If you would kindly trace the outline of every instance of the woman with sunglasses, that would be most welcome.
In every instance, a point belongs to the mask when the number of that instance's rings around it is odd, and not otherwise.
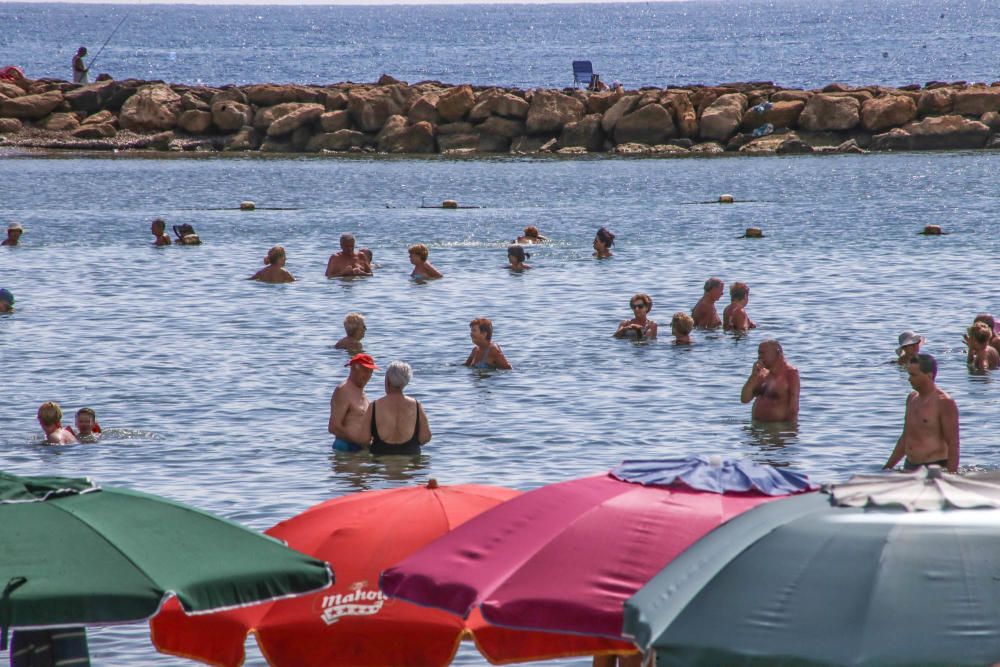
[[[630,306],[633,312],[633,318],[622,321],[614,335],[617,338],[632,338],[637,340],[657,338],[657,323],[647,318],[652,308],[652,298],[646,293],[636,293],[630,301]]]

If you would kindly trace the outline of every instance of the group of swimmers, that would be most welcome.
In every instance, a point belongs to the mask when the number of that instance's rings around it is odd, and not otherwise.
[[[45,435],[44,443],[60,445],[97,442],[101,433],[101,429],[96,419],[96,413],[92,408],[86,407],[81,408],[77,411],[75,419],[76,430],[69,426],[62,426],[63,413],[58,403],[49,401],[42,404],[37,411],[37,420]]]

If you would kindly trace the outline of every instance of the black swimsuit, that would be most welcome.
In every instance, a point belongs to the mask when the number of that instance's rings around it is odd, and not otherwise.
[[[416,421],[413,434],[409,440],[399,444],[391,443],[382,440],[377,430],[375,407],[377,403],[372,403],[372,418],[371,422],[372,442],[370,448],[371,454],[376,456],[381,455],[416,455],[421,453],[419,438],[420,422],[420,405],[418,400],[417,404]]]

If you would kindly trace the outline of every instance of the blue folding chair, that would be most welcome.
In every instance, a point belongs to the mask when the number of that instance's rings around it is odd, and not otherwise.
[[[590,85],[594,73],[591,61],[572,61],[573,73],[573,79],[574,85],[578,85],[582,84],[586,86]]]

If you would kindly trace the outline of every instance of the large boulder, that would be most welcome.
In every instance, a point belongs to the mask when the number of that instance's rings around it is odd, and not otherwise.
[[[107,110],[102,110],[85,118],[81,121],[81,125],[101,124],[108,123],[117,124],[117,117],[111,112]]]
[[[351,91],[348,96],[347,109],[355,126],[366,132],[377,132],[381,130],[390,116],[404,114],[409,101],[398,86],[387,86],[381,88]]]
[[[440,136],[455,134],[472,134],[477,132],[474,124],[467,122],[456,122],[452,123],[441,124],[437,128],[437,134]]]
[[[651,145],[661,144],[670,138],[676,136],[676,129],[670,112],[660,104],[648,104],[622,117],[615,125],[613,136],[616,144],[637,143]]]
[[[259,108],[255,113],[252,125],[257,132],[265,132],[275,120],[302,107],[306,103],[283,103],[269,107]]]
[[[990,111],[1000,111],[1000,88],[978,86],[955,91],[952,113],[962,115],[979,117]]]
[[[636,95],[623,96],[616,102],[603,114],[602,121],[602,128],[605,133],[610,135],[621,118],[632,111],[638,103],[640,97]]]
[[[564,126],[558,142],[561,147],[582,147],[591,152],[598,152],[603,150],[605,136],[602,127],[602,115],[597,113],[587,115],[579,121],[570,122]]]
[[[744,113],[741,125],[743,129],[748,131],[765,124],[770,124],[776,128],[795,128],[806,102],[798,99],[773,102],[770,108],[760,112],[749,109]]]
[[[328,133],[333,133],[343,129],[351,129],[351,120],[349,112],[345,110],[337,110],[324,113],[319,117],[320,126],[323,132]]]
[[[208,131],[212,124],[213,115],[211,112],[194,109],[190,109],[182,113],[179,118],[177,125],[187,133],[197,135],[204,134]],[[233,129],[239,129],[238,127]]]
[[[917,122],[910,123],[903,128],[911,135],[911,141],[910,148],[915,150],[936,149],[970,149],[981,148],[985,145],[990,133],[989,127],[980,121],[968,119],[958,115],[946,115],[948,116],[929,117]]]
[[[736,133],[742,121],[747,102],[746,96],[740,93],[734,93],[718,96],[702,113],[700,121],[700,136],[704,139],[712,139],[724,141]]]
[[[328,111],[332,111],[343,110],[347,108],[348,100],[348,96],[344,92],[337,90],[324,90],[321,94],[322,102]]]
[[[529,134],[558,133],[566,123],[580,120],[584,114],[584,104],[579,100],[555,91],[544,89],[534,90],[526,119],[526,127]]]
[[[487,133],[502,136],[511,139],[525,134],[526,128],[525,123],[515,120],[504,118],[497,116],[491,116],[477,127],[479,133]]]
[[[931,115],[941,115],[951,113],[954,102],[954,90],[947,88],[936,88],[925,90],[921,93],[918,104],[918,111],[922,116]]]
[[[774,103],[788,101],[799,101],[806,103],[815,94],[809,91],[797,90],[780,90],[771,95],[770,101]]]
[[[108,102],[120,87],[120,83],[113,81],[103,81],[81,86],[64,94],[65,100],[73,111],[81,111],[91,115],[109,106]]]
[[[345,151],[355,148],[359,148],[371,145],[372,141],[370,137],[355,130],[344,129],[329,133],[323,133],[313,136],[307,145],[306,150],[310,152],[316,152],[324,150],[333,151]]]
[[[665,96],[665,105],[668,110],[672,109],[672,114],[680,136],[685,138],[692,139],[698,136],[699,128],[697,113],[688,93],[681,91],[668,91]]]
[[[249,105],[249,100],[245,93],[238,87],[232,86],[213,93],[208,103],[209,107],[213,107],[218,103],[229,101],[238,103],[244,105]]]
[[[232,132],[252,123],[254,115],[252,109],[247,105],[231,99],[218,99],[211,104],[211,115],[212,121],[222,132]],[[232,89],[238,91],[240,89]]]
[[[614,91],[612,92],[598,92],[587,95],[585,105],[587,114],[603,114],[613,106],[624,94],[620,91]]]
[[[325,108],[322,104],[312,103],[307,103],[275,120],[268,128],[266,133],[268,137],[277,137],[291,133],[300,128],[319,119],[322,114],[325,113]]]
[[[983,114],[980,118],[980,122],[986,124],[994,132],[1000,131],[1000,112],[992,111]]]
[[[183,111],[181,96],[164,84],[152,84],[141,88],[124,103],[119,114],[119,121],[123,129],[137,131],[169,130],[176,126],[179,117]]]
[[[817,131],[834,130],[839,131],[850,130],[858,125],[860,121],[860,103],[856,98],[848,96],[837,96],[826,94],[816,94],[809,99],[797,121],[800,128],[810,131]]]
[[[0,97],[11,98],[18,97],[24,95],[25,91],[19,87],[11,83],[1,80],[0,81]]]
[[[73,113],[53,113],[38,123],[38,126],[48,131],[55,132],[72,132],[80,127],[79,119]]]
[[[424,121],[436,124],[441,120],[437,110],[437,104],[439,97],[438,93],[430,92],[423,95],[416,100],[410,108],[407,114],[408,120],[412,123]]]
[[[321,96],[320,91],[300,85],[290,84],[283,85],[269,84],[257,84],[244,87],[243,91],[248,102],[259,107],[273,106],[279,104],[293,102],[317,102]]]
[[[192,92],[188,91],[181,95],[183,109],[186,111],[190,110],[209,111],[211,110],[211,105],[203,100]]]
[[[257,131],[253,127],[248,125],[242,128],[234,134],[227,137],[223,147],[223,151],[239,151],[256,150],[260,145],[260,138]]]
[[[483,153],[508,153],[512,142],[509,138],[503,136],[486,133],[479,134],[479,142],[476,151]]]
[[[861,124],[864,129],[873,132],[881,132],[888,128],[901,126],[915,119],[917,112],[917,105],[910,97],[891,95],[885,95],[865,102],[861,109]]]
[[[23,128],[23,124],[19,119],[13,118],[0,118],[0,134],[7,133],[19,133]]]
[[[117,136],[117,130],[112,123],[102,123],[98,124],[93,124],[83,125],[70,133],[73,137],[79,139],[108,139]]]
[[[25,95],[19,97],[0,100],[0,117],[6,117],[30,120],[37,120],[45,117],[62,104],[64,98],[62,93],[58,91],[51,91],[39,94]]]
[[[423,121],[408,126],[406,118],[400,115],[391,117],[377,137],[378,151],[393,153],[434,153],[436,149],[434,135],[434,128],[430,123]]]
[[[473,131],[468,133],[454,133],[446,135],[439,135],[437,138],[438,145],[441,152],[474,150],[478,148],[480,138],[478,134]]]
[[[462,120],[475,104],[475,95],[470,86],[464,85],[447,90],[439,96],[436,110],[444,122],[454,122]]]

